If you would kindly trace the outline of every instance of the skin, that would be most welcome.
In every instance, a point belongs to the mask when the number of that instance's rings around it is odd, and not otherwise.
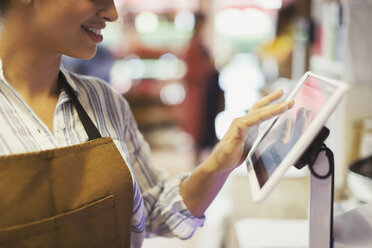
[[[3,19],[0,37],[0,57],[3,63],[4,75],[7,80],[12,86],[52,131],[53,127],[53,116],[59,93],[57,80],[62,54],[78,58],[88,59],[94,56],[97,46],[89,37],[82,28],[83,25],[104,27],[105,22],[115,21],[118,16],[113,0],[34,0],[30,3],[24,0],[12,0],[6,14]],[[220,190],[230,173],[241,163],[248,148],[243,145],[249,130],[261,122],[284,112],[292,106],[294,101],[269,104],[281,97],[283,91],[279,91],[265,97],[255,104],[251,110],[244,116],[235,119],[224,137],[218,144],[209,158],[203,163],[197,167],[190,177],[180,183],[180,192],[186,205],[192,214],[197,217],[201,217]]]
[[[59,93],[57,80],[62,54],[78,58],[89,59],[95,55],[97,44],[91,40],[81,26],[85,25],[103,28],[108,21],[115,21],[118,16],[113,0],[33,0],[30,4],[22,0],[13,0],[2,21],[2,28],[0,38],[0,54],[3,64],[5,78],[53,132],[53,115]]]

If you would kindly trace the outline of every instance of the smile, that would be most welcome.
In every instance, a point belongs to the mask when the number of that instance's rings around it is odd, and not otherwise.
[[[97,44],[102,42],[103,40],[103,36],[101,34],[101,28],[96,28],[83,25],[82,24],[82,29],[86,32],[92,41]]]
[[[90,31],[96,34],[97,35],[101,35],[101,29],[95,28],[90,27],[82,25],[82,28],[86,30]]]

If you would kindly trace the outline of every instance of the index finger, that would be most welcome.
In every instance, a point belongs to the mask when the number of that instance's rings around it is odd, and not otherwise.
[[[263,107],[269,104],[274,101],[279,99],[283,94],[283,90],[279,90],[277,91],[272,93],[264,97],[254,104],[252,108],[255,109]]]
[[[261,122],[272,118],[275,116],[283,113],[294,106],[294,100],[291,100],[287,102],[282,102],[266,106],[263,107],[257,110],[250,112],[246,117],[249,126],[254,125]]]

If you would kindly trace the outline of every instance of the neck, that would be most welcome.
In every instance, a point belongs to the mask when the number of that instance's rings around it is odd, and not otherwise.
[[[2,60],[4,76],[12,87],[24,97],[30,99],[41,97],[53,97],[57,95],[58,86],[57,81],[61,58],[61,54],[54,54],[38,49],[38,46],[30,39],[28,39],[29,35],[27,32],[12,31],[12,28],[17,28],[17,26],[7,25],[7,29],[3,28],[0,35],[0,59]],[[18,34],[23,34],[24,37],[14,37]]]

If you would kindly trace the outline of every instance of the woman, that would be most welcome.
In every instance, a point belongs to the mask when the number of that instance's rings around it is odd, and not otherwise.
[[[126,101],[105,83],[96,78],[80,76],[69,72],[60,67],[61,54],[79,58],[88,59],[95,55],[97,44],[103,40],[101,32],[107,22],[115,21],[118,15],[112,0],[1,0],[0,5],[2,15],[0,41],[0,56],[2,68],[0,78],[0,247],[140,247],[144,237],[152,235],[177,236],[183,239],[191,237],[196,228],[203,225],[204,213],[233,169],[237,167],[246,153],[244,142],[250,127],[283,112],[292,106],[294,102],[286,102],[268,105],[280,97],[283,92],[276,92],[260,100],[247,115],[234,120],[229,130],[208,159],[189,175],[166,180],[150,163],[148,146],[139,132]]]

